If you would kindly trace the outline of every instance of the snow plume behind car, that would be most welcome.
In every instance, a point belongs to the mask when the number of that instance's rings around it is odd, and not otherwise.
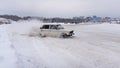
[[[38,28],[39,30],[39,28],[43,22],[35,20],[30,20],[32,21],[19,21],[11,25],[12,27],[11,28],[14,33],[14,34],[27,35],[25,36],[34,35],[35,36],[37,34],[35,34],[37,30]],[[18,25],[19,25],[19,26],[18,27]],[[17,29],[16,30],[16,28],[17,28]]]

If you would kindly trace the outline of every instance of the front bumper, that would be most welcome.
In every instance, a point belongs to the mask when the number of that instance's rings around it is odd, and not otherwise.
[[[73,30],[69,32],[68,36],[73,36],[74,35],[74,31]]]

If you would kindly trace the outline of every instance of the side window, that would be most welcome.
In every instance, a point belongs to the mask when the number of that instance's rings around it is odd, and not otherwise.
[[[51,24],[50,29],[54,29],[53,24],[52,26]]]
[[[55,25],[51,25],[50,29],[56,29],[57,27]]]
[[[49,29],[49,25],[45,25],[41,28],[45,29]]]

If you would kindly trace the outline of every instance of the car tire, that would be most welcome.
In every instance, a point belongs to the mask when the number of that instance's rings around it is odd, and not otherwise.
[[[47,37],[45,35],[41,34],[40,33],[40,37]]]
[[[63,33],[62,33],[60,37],[63,38],[67,38],[67,34]]]

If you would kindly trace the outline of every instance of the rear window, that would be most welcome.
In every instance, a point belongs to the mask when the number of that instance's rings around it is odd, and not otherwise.
[[[41,28],[45,29],[49,29],[49,25],[43,25],[43,27]]]

